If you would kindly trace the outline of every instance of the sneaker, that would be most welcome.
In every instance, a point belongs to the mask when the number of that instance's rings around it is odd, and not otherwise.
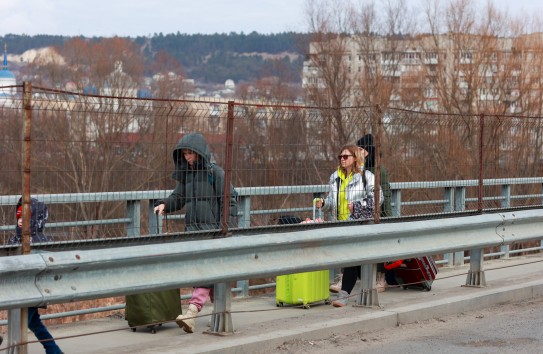
[[[338,293],[341,291],[342,283],[342,273],[339,273],[337,277],[338,281],[337,282],[330,285],[329,290],[330,292],[334,293]]]
[[[343,290],[341,290],[338,292],[337,299],[332,302],[332,305],[335,307],[342,307],[347,306],[349,297],[349,293]]]
[[[379,272],[377,275],[376,285],[377,291],[378,293],[383,292],[384,292],[387,286],[387,284],[384,273]]]

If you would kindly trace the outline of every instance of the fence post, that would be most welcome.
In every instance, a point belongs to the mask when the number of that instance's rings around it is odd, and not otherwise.
[[[444,207],[444,211],[445,213],[454,211],[454,201],[455,203],[454,194],[454,188],[448,187],[447,186],[444,190],[444,201],[445,199]],[[455,254],[451,253],[447,253],[443,255],[444,258],[447,262],[446,266],[453,266],[454,264],[454,259],[459,257],[457,254],[462,252],[458,252]]]
[[[141,235],[140,229],[141,227],[141,218],[140,214],[141,206],[141,200],[127,200],[126,211],[126,217],[132,220],[126,224],[127,237],[136,237]]]
[[[251,200],[250,196],[239,196],[238,199],[238,227],[241,228],[249,228],[250,226],[250,216]]]
[[[392,212],[392,216],[395,217],[400,217],[401,215],[401,190],[399,189],[396,190],[392,189],[391,191],[392,197],[391,195]]]
[[[228,235],[228,231],[230,215],[231,180],[232,168],[233,143],[234,119],[234,101],[228,101],[227,124],[225,147],[225,162],[224,169],[225,173],[224,182],[223,210],[221,226],[222,233],[224,236]]]
[[[484,114],[480,114],[480,121],[479,144],[479,171],[478,194],[478,209],[479,213],[482,213],[483,207],[483,188],[484,182],[483,178],[484,170],[483,152],[484,146]]]
[[[22,97],[24,110],[23,125],[23,135],[22,154],[23,158],[22,185],[23,189],[22,194],[22,213],[23,221],[21,243],[21,254],[25,255],[30,254],[30,225],[31,203],[30,198],[31,166],[30,162],[31,158],[30,150],[31,146],[31,129],[32,107],[32,83],[24,81],[23,84],[23,90]],[[28,308],[22,308],[8,311],[9,321],[8,330],[9,334],[8,345],[13,345],[17,343],[26,343],[28,340]],[[28,348],[26,344],[22,344],[19,346],[15,347],[14,354],[24,354],[28,353]]]
[[[375,203],[376,207],[374,209],[374,222],[379,225],[380,219],[381,208],[379,207],[383,201],[380,200],[381,182],[381,162],[380,158],[381,152],[381,145],[380,147],[381,137],[380,138],[381,131],[382,117],[383,113],[380,106],[376,104],[377,120],[375,127],[374,141],[375,149],[374,153],[375,157],[375,194]]]
[[[238,228],[250,228],[250,210],[251,200],[250,196],[240,196],[238,200]],[[249,297],[249,280],[238,280],[236,283],[236,287],[241,291],[237,291],[235,297],[239,298],[244,297]],[[241,217],[239,214],[241,211]]]
[[[455,191],[455,203],[454,210],[457,211],[464,211],[466,207],[466,188],[464,187],[458,187],[454,189]],[[465,251],[459,251],[454,253],[454,265],[459,266],[463,265],[464,261]]]
[[[449,213],[454,211],[454,204],[455,200],[454,195],[454,188],[452,187],[445,187],[444,192],[444,201],[445,199],[444,207],[444,211],[445,213]]]
[[[229,200],[231,175],[232,167],[234,120],[235,101],[228,101],[227,123],[226,144],[225,181],[225,197],[223,211],[224,211],[223,218],[227,221],[228,214],[226,214],[228,204],[229,208]],[[246,196],[240,196],[238,200],[238,227],[245,228],[250,227],[250,197]],[[241,289],[241,291],[236,293],[236,297],[249,297],[249,280],[239,280],[235,283],[237,288]],[[224,227],[227,223],[223,223],[223,230],[226,234],[227,228]],[[241,219],[239,213],[241,210]]]
[[[157,217],[154,213],[154,205],[156,201],[155,199],[150,199],[148,205],[148,225],[149,231],[148,229],[148,234],[160,234],[162,231],[162,217]]]
[[[501,207],[504,208],[510,208],[511,206],[511,185],[505,184],[507,185],[502,185],[502,189],[501,194],[502,197],[501,202]],[[505,259],[509,258],[510,254],[510,245],[509,244],[500,246],[500,250],[502,254],[500,257],[501,258]]]

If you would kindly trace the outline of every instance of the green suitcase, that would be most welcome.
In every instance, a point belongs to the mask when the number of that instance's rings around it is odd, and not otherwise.
[[[171,290],[160,291],[126,296],[125,317],[130,328],[135,332],[137,327],[146,327],[150,329],[152,333],[156,333],[155,327],[159,326],[163,323],[175,320],[181,313],[180,289],[173,289]]]
[[[277,306],[284,306],[284,304],[297,305],[301,305],[305,308],[309,308],[310,304],[322,301],[327,304],[329,303],[329,270],[322,270],[320,271],[308,272],[277,276],[276,279],[276,302]]]

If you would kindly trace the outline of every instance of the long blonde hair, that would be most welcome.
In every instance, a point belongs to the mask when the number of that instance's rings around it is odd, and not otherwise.
[[[360,149],[355,145],[346,145],[341,148],[340,153],[340,154],[345,150],[347,150],[352,154],[354,158],[354,162],[352,168],[352,172],[355,173],[363,173],[363,166],[364,158],[361,153]],[[341,169],[346,176],[347,172],[341,165],[341,162],[339,162],[338,165],[338,169]]]

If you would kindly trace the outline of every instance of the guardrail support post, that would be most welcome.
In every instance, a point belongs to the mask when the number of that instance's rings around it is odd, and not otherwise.
[[[23,308],[21,309],[14,309],[8,310],[8,341],[7,345],[10,346],[17,345],[11,349],[10,348],[9,354],[28,354],[28,349],[26,344],[20,344],[28,341],[27,333],[28,323],[27,324],[28,308]]]
[[[243,228],[250,228],[250,209],[251,201],[250,196],[240,196],[238,202],[238,211],[242,213],[240,217],[238,214],[238,227]],[[237,298],[245,297],[249,297],[249,280],[238,280],[236,287],[242,290],[236,293]]]
[[[474,249],[470,251],[470,269],[468,273],[465,286],[474,287],[485,287],[486,285],[485,275],[483,269],[483,249]]]
[[[211,319],[211,326],[209,330],[203,333],[218,335],[229,335],[234,334],[233,324],[231,314],[231,287],[229,283],[218,283],[214,285],[214,307]]]
[[[380,307],[379,299],[376,284],[377,264],[366,264],[361,266],[361,277],[360,281],[361,285],[361,291],[357,297],[355,306],[372,307]]]

